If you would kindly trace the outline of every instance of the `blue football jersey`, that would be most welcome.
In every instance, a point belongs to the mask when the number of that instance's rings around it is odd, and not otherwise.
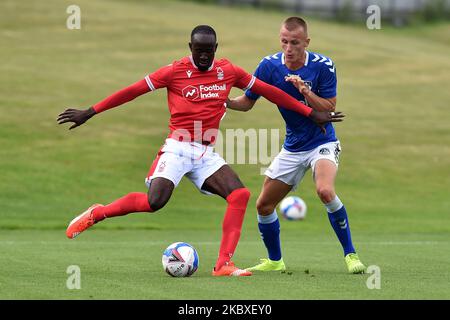
[[[331,98],[337,95],[336,89],[337,85],[336,69],[331,59],[322,55],[315,53],[306,51],[305,65],[297,70],[292,70],[288,69],[284,62],[284,54],[280,52],[263,58],[259,64],[254,74],[258,79],[277,87],[307,105],[307,101],[294,85],[285,81],[285,76],[292,75],[296,75],[300,76],[315,94],[323,98]],[[284,144],[284,148],[289,151],[294,152],[305,151],[313,149],[322,144],[330,142],[337,141],[333,126],[330,122],[325,125],[326,131],[324,135],[319,126],[310,119],[295,112],[284,108],[278,104],[278,108],[286,124],[286,134]],[[247,89],[245,94],[250,99],[255,100],[261,97]]]

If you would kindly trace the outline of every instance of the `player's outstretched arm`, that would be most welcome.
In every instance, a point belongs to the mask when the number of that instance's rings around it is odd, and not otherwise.
[[[305,105],[294,98],[280,89],[270,85],[256,78],[255,82],[251,88],[252,92],[263,96],[270,101],[278,105],[282,105],[285,109],[291,110],[310,118],[312,120],[319,125],[322,125],[328,122],[342,122],[345,115],[340,112],[317,111]]]
[[[256,102],[256,100],[249,99],[246,95],[242,95],[232,99],[228,98],[226,103],[228,108],[233,110],[245,112],[251,110],[254,105]]]
[[[57,120],[58,124],[62,124],[68,122],[75,122],[69,129],[69,130],[79,126],[84,123],[96,114],[118,106],[130,101],[141,95],[151,91],[146,81],[143,79],[117,92],[98,103],[88,109],[84,110],[72,109],[67,109],[58,116]]]

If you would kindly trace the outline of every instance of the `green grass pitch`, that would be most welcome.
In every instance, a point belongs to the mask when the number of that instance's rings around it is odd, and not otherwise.
[[[70,220],[94,202],[107,203],[131,191],[145,192],[144,177],[167,133],[168,114],[165,91],[149,94],[119,108],[106,112],[73,131],[56,124],[57,114],[67,107],[87,107],[163,65],[188,54],[189,32],[197,24],[212,24],[218,33],[219,46],[217,57],[226,57],[251,73],[261,58],[279,50],[277,39],[279,24],[289,14],[218,7],[171,1],[77,1],[82,13],[81,30],[66,30],[67,8],[72,1],[23,1],[3,0],[0,5],[0,204],[0,299],[449,299],[450,261],[450,116],[449,112],[450,89],[450,23],[396,30],[388,27],[372,31],[361,25],[342,25],[310,19],[311,50],[332,57],[338,67],[338,108],[347,115],[346,121],[336,126],[343,149],[336,190],[347,207],[355,245],[364,264],[380,266],[381,289],[369,289],[366,283],[371,275],[347,275],[340,246],[330,226],[323,207],[315,194],[311,177],[307,176],[296,193],[309,205],[307,219],[301,222],[281,221],[284,257],[289,270],[285,273],[257,274],[248,278],[212,278],[210,273],[218,251],[225,202],[221,198],[201,196],[187,180],[182,181],[166,208],[155,214],[136,214],[104,221],[72,242],[65,238],[64,230]],[[257,230],[255,204],[263,179],[260,165],[232,165],[252,193],[240,241],[234,259],[239,266],[250,266],[266,255]],[[163,273],[161,255],[166,246],[175,241],[187,241],[197,248],[200,258],[200,268],[191,278],[175,279]],[[274,106],[262,99],[250,113],[228,112],[221,128],[283,128],[283,122]],[[81,271],[81,290],[67,290],[67,267],[77,264]]]

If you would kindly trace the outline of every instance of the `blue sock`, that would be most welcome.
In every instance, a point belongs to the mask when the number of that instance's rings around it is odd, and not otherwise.
[[[345,207],[337,196],[329,203],[325,204],[326,208],[327,208],[329,220],[342,246],[344,251],[344,255],[356,252],[353,246],[351,236],[350,227],[348,222],[348,218]]]
[[[275,261],[281,260],[282,255],[281,255],[280,232],[280,227],[279,220],[275,209],[274,212],[267,216],[263,216],[258,214],[258,226],[261,236],[266,247],[268,252],[269,259]]]

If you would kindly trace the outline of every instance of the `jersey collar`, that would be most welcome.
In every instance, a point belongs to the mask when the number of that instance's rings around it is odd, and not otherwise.
[[[198,69],[198,68],[195,64],[193,60],[192,55],[191,56],[190,54],[189,59],[194,68]],[[209,67],[207,71],[211,71],[212,70],[214,66],[214,61],[216,60],[213,60],[213,62],[210,67]]]
[[[309,52],[305,50],[305,61],[304,66],[307,66],[308,65],[309,57]],[[282,64],[285,65],[285,58],[284,53],[282,53],[281,60]]]

